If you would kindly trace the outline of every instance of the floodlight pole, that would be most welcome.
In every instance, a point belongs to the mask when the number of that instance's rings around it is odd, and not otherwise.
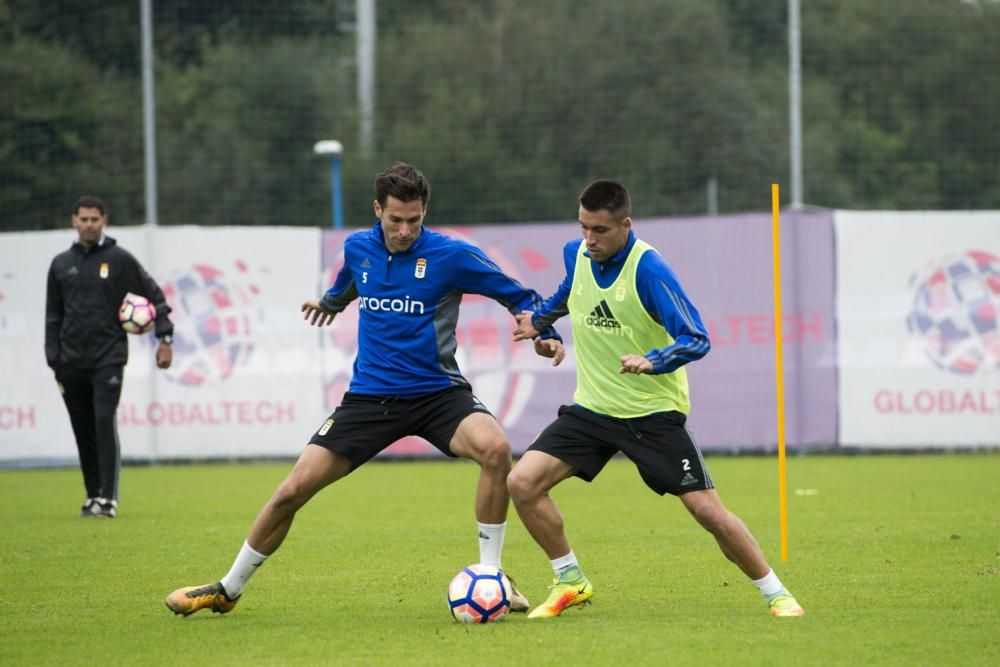
[[[801,96],[801,49],[800,0],[788,0],[789,66],[789,108],[790,134],[789,138],[790,154],[791,209],[800,211],[803,207],[803,186]]]
[[[356,22],[357,28],[356,51],[357,73],[357,93],[360,117],[359,130],[359,140],[360,154],[364,160],[371,160],[374,152],[375,112],[376,101],[375,76],[377,31],[376,14],[376,0],[356,0]]]
[[[314,145],[314,153],[318,155],[329,155],[331,159],[331,180],[332,202],[333,229],[340,229],[344,226],[341,187],[340,163],[343,147],[339,141],[333,140],[321,140]]]
[[[143,227],[146,246],[145,268],[154,276],[157,272],[157,260],[154,241],[158,226],[158,193],[155,88],[153,30],[153,0],[140,0],[140,13],[143,133],[144,167],[145,219]],[[155,426],[149,429],[150,459],[157,461],[159,454],[159,429]],[[154,373],[153,381],[149,383],[149,396],[152,403],[157,403],[159,380],[155,376],[155,355],[150,355],[149,360],[149,367]]]
[[[142,75],[145,184],[146,225],[155,227],[158,223],[156,145],[155,126],[155,107],[153,53],[152,0],[140,0],[141,32],[141,53]]]

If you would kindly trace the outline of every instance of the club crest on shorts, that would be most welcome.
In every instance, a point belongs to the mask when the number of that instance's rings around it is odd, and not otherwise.
[[[109,264],[106,262],[101,262],[99,270],[99,277],[103,279],[107,279],[109,275]]]
[[[335,420],[331,418],[325,421],[323,425],[319,430],[317,435],[323,436],[327,434],[330,429],[333,425]]]
[[[416,278],[421,279],[425,277],[427,262],[425,258],[418,258],[416,263],[414,275]]]

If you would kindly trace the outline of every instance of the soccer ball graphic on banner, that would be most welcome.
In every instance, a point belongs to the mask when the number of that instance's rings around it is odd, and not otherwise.
[[[256,273],[245,261],[237,260],[218,265],[196,264],[172,273],[161,285],[165,298],[172,308],[171,317],[174,324],[174,360],[166,375],[167,380],[191,387],[209,386],[227,380],[240,368],[247,365],[254,351],[254,341],[261,333],[260,326],[264,317],[259,288],[256,281]]]
[[[119,321],[123,330],[130,334],[143,334],[151,330],[155,326],[156,308],[149,300],[144,297],[130,293],[124,297],[119,309]]]
[[[914,292],[913,304],[907,318],[908,330],[921,341],[928,357],[938,367],[959,375],[972,375],[1000,371],[1000,258],[981,250],[969,250],[960,255],[949,255],[929,265],[922,274],[916,273],[910,278]]]
[[[448,600],[453,617],[458,621],[465,623],[485,623],[499,620],[505,616],[510,609],[511,586],[506,576],[497,568],[480,564],[473,564],[462,569],[451,581],[448,588]]]

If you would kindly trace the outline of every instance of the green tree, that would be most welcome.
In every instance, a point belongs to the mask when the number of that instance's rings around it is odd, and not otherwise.
[[[539,5],[501,1],[447,4],[448,23],[432,18],[395,22],[380,52],[380,81],[389,81],[397,105],[380,106],[380,152],[388,158],[401,149],[434,167],[434,181],[450,189],[436,200],[435,215],[450,221],[564,218],[575,214],[575,195],[590,178],[618,177],[633,187],[640,215],[704,212],[706,183],[712,176],[722,181],[729,211],[767,197],[770,179],[786,162],[776,147],[783,124],[772,110],[776,100],[760,97],[747,82],[748,62],[731,52],[729,31],[717,4],[691,0],[636,3],[575,2],[556,0]],[[761,181],[764,195],[753,192]]]
[[[397,158],[422,166],[435,184],[431,222],[456,223],[565,219],[575,214],[575,195],[588,180],[600,177],[620,178],[633,190],[638,216],[700,214],[706,211],[706,185],[714,179],[721,211],[762,210],[769,206],[769,185],[788,180],[787,3],[744,0],[649,0],[615,3],[598,0],[420,0],[378,3],[377,142],[373,156],[362,156],[358,145],[352,0],[295,0],[268,2],[179,0],[153,3],[157,82],[160,218],[164,223],[327,225],[330,217],[329,164],[311,153],[315,140],[334,137],[344,143],[345,210],[349,225],[369,224],[372,174]],[[1000,88],[993,83],[1000,66],[1000,2],[949,0],[874,3],[864,0],[813,0],[802,5],[804,175],[806,203],[843,208],[1000,208]],[[137,2],[0,0],[0,172],[6,229],[62,226],[73,198],[87,191],[107,198],[117,224],[144,220],[139,11]]]
[[[975,3],[914,0],[904,3],[871,3],[860,0],[826,0],[809,4],[809,11],[803,13],[804,78],[818,78],[837,94],[823,106],[805,105],[805,125],[829,127],[837,149],[826,153],[826,161],[807,163],[808,200],[839,208],[987,208],[1000,206],[995,187],[1000,164],[1000,129],[994,110],[1000,102],[1000,92],[994,82],[1000,67],[1000,48],[995,37],[1000,27],[1000,5],[992,2]],[[847,183],[829,192],[826,183]]]
[[[136,128],[138,113],[120,100],[127,94],[128,82],[110,73],[104,73],[66,49],[14,34],[0,48],[0,86],[11,93],[0,106],[0,204],[14,216],[5,226],[21,229],[40,229],[66,225],[73,201],[81,194],[92,193],[106,198],[118,221],[128,220],[134,211],[135,200],[127,187],[122,187],[123,179],[138,166],[134,161],[120,161],[123,155],[127,158],[139,147],[130,128]]]
[[[264,45],[248,45],[232,40],[202,47],[202,63],[183,67],[165,67],[161,77],[159,111],[161,218],[164,224],[315,225],[329,221],[328,167],[311,152],[315,140],[328,136],[342,136],[353,130],[353,104],[345,104],[343,93],[348,87],[338,55],[318,40],[275,39]]]

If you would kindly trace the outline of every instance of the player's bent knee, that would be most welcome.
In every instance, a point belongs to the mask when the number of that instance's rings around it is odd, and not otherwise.
[[[507,475],[507,487],[512,500],[516,503],[524,502],[540,495],[538,488],[535,482],[522,473],[519,473],[517,467]]]
[[[510,445],[506,438],[502,437],[494,437],[482,443],[478,451],[477,460],[481,466],[493,469],[502,469],[505,473],[510,471],[512,463],[512,454]]]

